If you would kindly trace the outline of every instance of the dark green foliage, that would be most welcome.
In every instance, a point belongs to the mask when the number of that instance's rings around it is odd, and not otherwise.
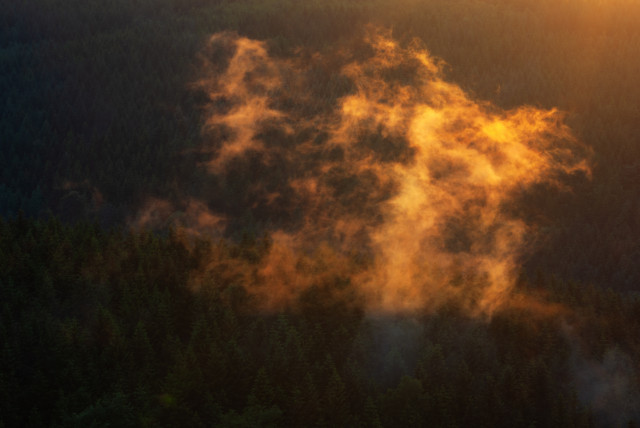
[[[611,0],[609,9],[580,0],[411,1],[169,0],[0,0],[0,426],[488,426],[583,426],[638,423],[640,341],[640,301],[636,295],[640,281],[640,136],[638,71],[640,7],[632,0]],[[311,167],[282,159],[282,169],[268,169],[258,156],[231,163],[225,176],[212,177],[197,165],[203,155],[190,151],[201,145],[205,96],[191,86],[200,76],[198,56],[211,33],[227,30],[266,41],[272,55],[285,58],[297,50],[330,53],[345,45],[358,57],[363,27],[371,22],[393,28],[397,39],[420,38],[431,52],[448,62],[447,76],[481,98],[505,108],[528,104],[567,110],[569,126],[594,152],[593,178],[559,177],[573,192],[538,186],[519,196],[510,208],[544,233],[545,244],[526,260],[526,274],[541,272],[527,287],[568,308],[563,318],[529,319],[526,313],[509,310],[481,323],[453,310],[404,320],[366,317],[362,309],[346,301],[352,286],[344,277],[311,287],[288,313],[259,315],[245,285],[214,275],[195,291],[189,282],[216,244],[203,242],[189,248],[170,231],[158,234],[118,230],[150,195],[180,203],[193,195],[230,218],[229,240],[220,243],[229,258],[255,266],[269,249],[269,226],[295,227],[301,218],[286,177],[302,176]],[[334,108],[337,100],[354,88],[331,64],[310,61],[307,70],[311,100],[300,106],[283,93],[278,107],[306,119]],[[368,175],[334,167],[324,178],[342,205],[375,213],[375,208],[362,203],[364,189],[385,187]],[[580,389],[586,384],[608,386],[607,379],[581,376],[592,366],[616,379],[619,367],[630,373],[620,410],[615,416],[589,406],[590,396]],[[379,162],[403,162],[409,155],[404,141],[366,134],[359,143],[363,151],[375,146]],[[295,145],[294,138],[266,128],[262,137],[285,148]],[[338,161],[345,154],[336,149],[318,158]],[[279,203],[268,205],[265,194],[279,191]],[[391,189],[381,189],[377,204]],[[48,220],[50,212],[63,220]]]
[[[571,302],[581,322],[579,330],[567,333],[561,323],[577,325],[571,317],[534,319],[519,310],[500,312],[488,323],[471,319],[453,310],[417,317],[364,317],[361,309],[343,303],[340,296],[324,297],[315,308],[303,296],[298,310],[274,315],[257,315],[250,298],[234,302],[227,298],[234,286],[208,285],[198,291],[191,289],[189,277],[208,256],[201,243],[188,249],[173,235],[160,237],[143,232],[106,231],[83,222],[69,227],[55,220],[37,221],[21,218],[0,224],[0,303],[0,345],[0,420],[6,427],[33,424],[52,426],[423,426],[428,423],[437,426],[591,426],[588,401],[579,400],[580,364],[595,364],[605,370],[613,355],[639,357],[640,312],[638,300],[623,300],[617,294],[592,288],[586,293],[575,293],[573,285],[542,279],[557,301]],[[618,420],[596,408],[595,423]],[[634,400],[638,384],[630,380],[627,399]],[[639,417],[627,408],[626,418]]]

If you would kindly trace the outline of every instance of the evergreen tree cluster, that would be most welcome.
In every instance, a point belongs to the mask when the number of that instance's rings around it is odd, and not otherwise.
[[[290,0],[0,0],[0,427],[27,426],[91,427],[116,426],[616,426],[640,423],[640,301],[638,295],[640,280],[640,107],[640,3],[634,0],[491,0],[315,0],[302,2]],[[351,286],[347,277],[316,284],[285,310],[265,313],[243,277],[202,270],[213,255],[224,265],[257,266],[269,251],[268,225],[295,224],[297,212],[256,203],[251,194],[256,179],[264,179],[264,189],[282,188],[283,172],[270,169],[257,157],[231,163],[225,176],[212,177],[200,163],[207,97],[193,84],[202,77],[200,55],[209,35],[225,30],[266,42],[271,55],[285,59],[297,52],[333,53],[346,45],[357,57],[363,32],[368,23],[389,28],[402,43],[417,36],[434,55],[446,61],[446,77],[474,95],[506,109],[526,104],[565,111],[567,124],[592,152],[592,178],[563,177],[565,189],[536,186],[509,206],[545,239],[526,260],[517,290],[535,295],[556,309],[540,317],[514,307],[483,321],[470,317],[454,305],[412,316],[372,315],[363,306],[341,297]],[[125,228],[149,196],[174,202],[196,197],[229,219],[228,235],[219,241],[188,242],[174,230],[136,231]],[[309,67],[313,110],[329,109],[354,87],[330,64]],[[367,179],[341,170],[326,178],[342,189],[344,204],[352,204]],[[364,144],[389,145],[392,158],[394,144],[369,135]],[[289,137],[276,133],[262,136],[285,146]],[[306,165],[290,165],[300,175]]]
[[[567,318],[552,317],[535,319],[519,310],[501,312],[489,321],[474,320],[454,306],[414,316],[374,316],[332,294],[332,288],[346,286],[339,280],[312,288],[288,309],[275,313],[260,312],[249,285],[211,276],[195,291],[189,278],[215,249],[228,262],[247,256],[247,247],[260,252],[261,240],[246,240],[242,247],[225,241],[187,245],[176,235],[159,236],[145,232],[107,231],[90,224],[65,225],[56,220],[36,221],[21,218],[0,224],[0,292],[2,329],[0,333],[0,423],[4,426],[354,426],[596,426],[620,421],[618,413],[609,414],[580,398],[576,340],[592,345],[579,351],[593,360],[603,362],[614,346],[620,355],[640,356],[636,338],[640,332],[640,300],[625,300],[594,288],[576,298],[571,285],[549,279],[557,303],[574,304],[583,323],[571,337],[562,330]],[[638,385],[634,382],[623,399],[632,400]],[[638,418],[632,407],[623,417]]]

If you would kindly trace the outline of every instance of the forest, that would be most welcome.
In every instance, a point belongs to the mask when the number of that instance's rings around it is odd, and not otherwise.
[[[640,424],[640,27],[640,3],[634,0],[129,0],[0,0],[0,427],[277,426],[486,426],[631,427]]]

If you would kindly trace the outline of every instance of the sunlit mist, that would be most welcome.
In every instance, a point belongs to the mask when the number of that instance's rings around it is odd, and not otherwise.
[[[299,59],[283,60],[269,56],[266,43],[226,33],[213,36],[204,52],[203,77],[196,86],[206,92],[210,100],[204,132],[207,160],[203,165],[210,174],[225,177],[229,163],[248,156],[258,157],[270,174],[279,174],[279,185],[264,191],[260,204],[267,206],[281,204],[283,211],[295,213],[296,222],[271,228],[271,248],[256,266],[240,266],[235,270],[267,309],[293,304],[306,289],[332,281],[342,281],[374,312],[402,312],[434,309],[451,302],[480,317],[509,303],[519,262],[526,250],[526,237],[535,232],[531,226],[507,213],[506,207],[519,194],[535,183],[556,183],[562,174],[588,174],[587,162],[577,154],[579,146],[562,120],[562,112],[525,106],[507,112],[475,98],[443,77],[443,63],[434,57],[418,41],[400,45],[388,31],[370,28],[363,41],[368,47],[367,57],[354,57],[345,46],[334,55],[301,53]],[[313,85],[310,69],[322,63],[338,64],[334,72],[350,84],[345,95],[329,103],[330,108],[310,108],[305,88]],[[192,202],[196,215],[208,225],[224,226],[226,213],[213,208],[208,217]],[[254,178],[250,189],[263,189],[272,176]],[[221,272],[215,256],[201,277]],[[197,230],[198,220],[190,223],[190,231]]]

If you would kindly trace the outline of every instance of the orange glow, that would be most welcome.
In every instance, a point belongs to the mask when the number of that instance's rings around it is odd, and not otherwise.
[[[230,47],[233,53],[225,70],[209,73],[199,84],[208,92],[213,110],[207,121],[208,128],[225,127],[232,135],[225,139],[212,137],[210,171],[219,174],[230,159],[255,151],[262,153],[266,163],[274,152],[294,161],[311,165],[303,177],[290,177],[288,185],[297,197],[305,218],[302,226],[294,231],[273,231],[273,247],[251,274],[243,273],[250,289],[270,309],[294,303],[297,297],[311,286],[338,278],[349,278],[373,312],[395,312],[432,310],[454,300],[474,316],[486,316],[511,302],[515,272],[530,228],[520,220],[506,215],[504,208],[517,192],[537,182],[553,182],[557,173],[589,172],[585,162],[574,154],[576,143],[558,111],[523,107],[508,112],[472,99],[460,87],[443,79],[440,65],[417,41],[405,48],[392,39],[389,31],[371,30],[366,39],[373,52],[368,58],[343,64],[341,73],[353,82],[354,91],[340,99],[334,110],[303,121],[294,112],[276,108],[274,96],[286,83],[288,88],[304,86],[304,66],[270,58],[263,43],[227,34],[213,36],[210,44]],[[328,136],[320,147],[305,139],[294,148],[281,148],[257,136],[266,121],[290,136],[310,127]],[[357,186],[366,186],[357,202],[346,206],[339,195],[347,191],[331,182],[330,175],[345,170],[359,177]],[[362,135],[376,135],[394,142],[403,156],[381,159],[381,145],[363,146]],[[367,253],[367,263],[354,263],[348,254]],[[342,155],[339,159],[321,157],[333,148],[340,148]],[[231,105],[225,111],[213,108],[222,99]]]
[[[232,47],[235,51],[226,69],[215,81],[207,80],[201,82],[212,101],[229,101],[233,106],[230,110],[222,113],[212,113],[205,124],[209,128],[222,125],[231,133],[231,137],[222,142],[222,146],[218,149],[215,159],[208,164],[213,173],[220,172],[228,161],[250,150],[264,150],[262,143],[254,137],[261,124],[267,121],[280,119],[285,115],[269,106],[270,100],[269,94],[281,84],[278,69],[268,56],[264,43],[246,38],[236,38]],[[224,43],[227,37],[224,33],[211,36],[210,45]]]

